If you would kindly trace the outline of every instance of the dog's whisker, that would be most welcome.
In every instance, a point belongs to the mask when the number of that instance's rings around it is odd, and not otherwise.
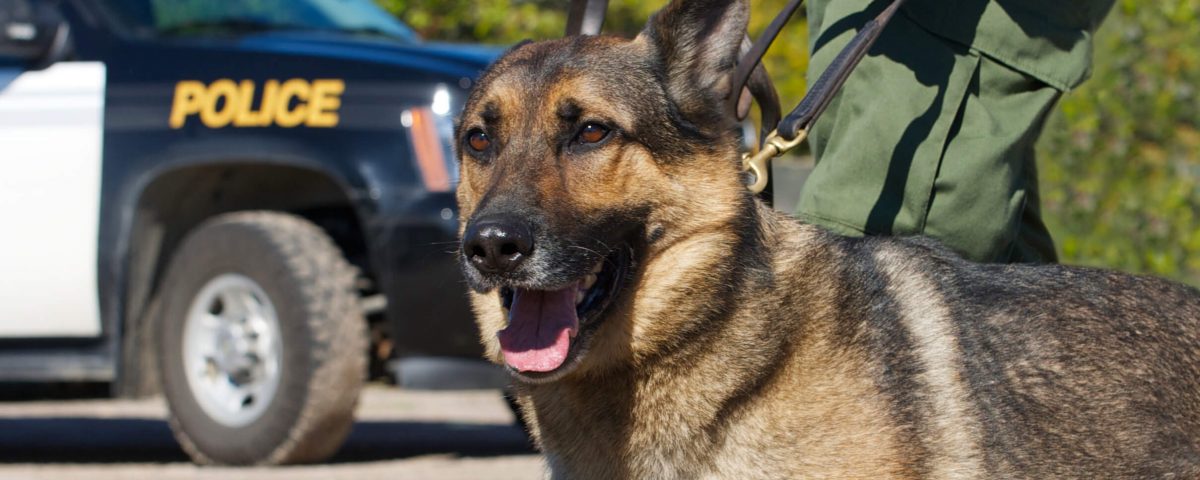
[[[579,245],[568,245],[568,247],[583,250],[592,254],[602,259],[604,259],[605,256],[598,251]]]

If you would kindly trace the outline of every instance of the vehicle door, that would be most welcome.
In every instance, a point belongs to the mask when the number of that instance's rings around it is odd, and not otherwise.
[[[66,31],[52,4],[41,0],[0,0],[0,338],[88,337],[99,335],[101,327],[97,297],[97,246],[105,70],[103,62],[59,61],[45,65],[53,50],[64,48]]]

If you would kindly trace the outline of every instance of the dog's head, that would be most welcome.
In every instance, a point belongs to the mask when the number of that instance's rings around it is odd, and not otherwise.
[[[488,356],[507,365],[519,379],[534,382],[555,380],[576,371],[610,366],[636,353],[633,344],[654,320],[636,312],[646,268],[667,251],[708,230],[723,228],[752,200],[739,179],[736,122],[728,106],[731,73],[746,29],[748,10],[745,0],[674,1],[654,16],[635,40],[588,36],[517,45],[486,71],[469,97],[456,132],[462,179],[457,191],[461,217],[461,260]]]

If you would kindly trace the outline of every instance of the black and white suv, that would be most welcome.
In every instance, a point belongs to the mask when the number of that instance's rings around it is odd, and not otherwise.
[[[121,397],[163,391],[170,405],[172,426],[182,445],[197,461],[236,464],[274,464],[319,461],[334,453],[347,434],[369,364],[397,366],[405,383],[458,386],[493,384],[503,376],[479,363],[479,346],[452,255],[456,226],[452,189],[457,173],[450,151],[452,119],[473,79],[499,53],[493,48],[423,44],[405,26],[366,0],[183,1],[179,0],[0,0],[0,255],[0,381],[107,381]]]

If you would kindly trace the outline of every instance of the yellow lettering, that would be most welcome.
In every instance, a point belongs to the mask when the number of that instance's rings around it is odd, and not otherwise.
[[[312,96],[308,106],[308,118],[306,125],[310,127],[336,127],[339,121],[339,116],[337,112],[341,105],[340,95],[344,92],[345,87],[342,79],[317,79],[312,82]]]
[[[263,110],[255,111],[253,108],[253,103],[255,91],[255,86],[253,82],[249,80],[242,80],[239,84],[237,108],[233,123],[236,127],[247,127],[266,126],[270,123],[264,121],[266,116]]]
[[[310,85],[302,79],[291,79],[286,81],[280,86],[276,110],[275,121],[278,126],[288,128],[297,126],[304,122],[307,117],[307,101],[310,97],[311,92]],[[292,108],[291,104],[294,97],[297,101],[296,107]]]
[[[199,112],[202,104],[202,99],[205,92],[205,87],[202,82],[190,81],[181,81],[177,83],[173,102],[169,119],[169,126],[173,129],[177,129],[182,128],[185,123],[187,116]]]
[[[317,79],[310,82],[303,79],[267,80],[263,83],[260,100],[256,102],[257,84],[251,80],[218,79],[209,85],[190,80],[177,82],[169,119],[169,126],[174,129],[183,128],[189,116],[198,115],[202,123],[209,128],[220,128],[232,125],[236,127],[265,127],[273,125],[288,128],[304,125],[316,128],[327,128],[336,127],[340,120],[338,111],[342,104],[341,97],[345,90],[345,82],[340,79]]]
[[[208,128],[221,128],[229,125],[237,113],[236,104],[238,88],[236,83],[228,79],[221,79],[214,82],[209,86],[205,101],[200,113],[200,119]],[[225,101],[220,102],[221,98]]]
[[[275,120],[279,94],[280,82],[277,80],[267,80],[264,84],[262,99],[260,110],[262,116],[261,121],[261,126],[269,126],[273,124]]]

